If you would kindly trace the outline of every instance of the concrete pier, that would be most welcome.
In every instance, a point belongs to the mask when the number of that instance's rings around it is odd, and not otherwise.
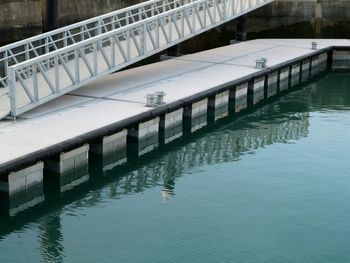
[[[247,108],[248,104],[247,100],[248,92],[248,83],[244,83],[246,84],[243,84],[236,86],[235,95],[235,112],[237,113]]]
[[[71,190],[80,185],[89,181],[90,177],[87,167],[83,167],[85,166],[79,168],[59,174],[54,175],[59,177],[59,189],[60,193],[63,193],[67,191]]]
[[[102,169],[104,171],[112,169],[115,167],[124,163],[127,161],[127,129],[122,129],[124,130],[118,132],[111,135],[107,135],[102,137],[90,144],[90,152],[101,157]]]
[[[137,151],[137,156],[141,156],[149,152],[150,152],[159,146],[159,138],[158,140],[159,128],[160,119],[161,118],[157,117],[147,121],[141,122],[135,127],[129,129],[128,131],[128,135],[130,139],[129,141],[134,144],[134,145],[133,149]]]
[[[350,69],[350,50],[336,50],[333,55],[333,69],[341,69],[339,70],[346,69]]]
[[[279,88],[280,92],[287,90],[289,87],[290,68],[288,67],[287,67],[280,70],[279,81]]]
[[[321,54],[312,58],[311,75],[313,77],[323,72],[327,69],[327,58],[328,60],[327,54]]]
[[[36,187],[42,185],[43,181],[43,170],[44,166],[42,162],[39,163],[23,169],[12,172],[2,177],[2,180],[0,182],[0,192],[8,194],[9,196],[13,196],[13,195],[27,190],[28,189]]]
[[[230,91],[228,90],[225,91],[220,93],[215,94],[214,96],[210,97],[208,101],[208,105],[209,109],[211,109],[213,113],[214,121],[216,121],[223,118],[228,116],[229,112],[229,97]]]
[[[300,83],[300,63],[295,63],[297,64],[293,64],[291,68],[291,87],[294,87]]]
[[[25,190],[16,193],[10,196],[1,196],[0,201],[0,208],[2,208],[6,211],[8,211],[8,215],[11,217],[16,215],[21,212],[26,210],[39,204],[44,202],[45,200],[43,183],[42,182]]]
[[[267,98],[269,98],[273,96],[277,95],[278,91],[278,73],[277,71],[272,73],[267,76]]]
[[[181,136],[181,127],[173,130],[175,123],[181,123],[181,109],[183,109],[183,124],[190,119],[189,131],[193,132],[207,125],[208,117],[208,107],[219,109],[221,105],[234,104],[234,113],[240,112],[250,106],[263,101],[277,92],[299,84],[301,79],[305,81],[309,80],[314,66],[321,64],[325,70],[324,60],[330,57],[336,46],[345,49],[350,47],[350,40],[317,40],[318,49],[313,51],[310,47],[311,40],[262,39],[244,42],[177,58],[124,71],[104,77],[97,81],[23,114],[14,122],[7,120],[0,121],[0,175],[6,175],[41,161],[45,161],[45,168],[63,173],[70,170],[76,171],[77,166],[87,167],[89,147],[81,144],[100,142],[100,151],[93,146],[90,151],[103,152],[103,147],[107,149],[109,144],[108,140],[117,141],[112,136],[118,131],[128,129],[127,149],[135,141],[137,145],[137,157],[158,148],[159,142],[167,143],[177,136]],[[146,108],[146,95],[164,91],[166,95],[164,104]],[[259,58],[268,58],[268,67],[260,69],[255,68],[255,61]],[[344,50],[335,50],[334,59],[348,58]],[[76,175],[80,178],[88,178],[88,173],[79,173],[74,174],[68,182]],[[218,111],[218,119],[227,113]],[[121,140],[125,145],[125,131]],[[75,150],[67,152],[67,149],[81,149],[81,152]],[[50,158],[52,166],[57,168],[50,169]],[[271,88],[266,87],[270,82]],[[161,139],[162,130],[164,135]]]
[[[207,116],[208,104],[208,100],[206,97],[206,99],[192,103],[189,107],[185,108],[184,115],[184,117],[188,120],[190,129],[190,132],[194,132],[206,126],[207,126]]]
[[[305,82],[309,80],[310,79],[310,75],[311,61],[310,59],[305,59],[307,60],[302,61],[301,70],[301,82]]]
[[[183,136],[183,115],[184,111],[183,108],[181,108],[169,113],[167,113],[161,118],[160,123],[160,141],[165,144],[169,143]]]
[[[255,81],[251,84],[253,85],[249,85],[248,90],[248,96],[249,96],[248,100],[251,100],[252,105],[255,105],[264,100],[265,96],[265,77],[262,77],[258,78],[253,80]]]
[[[88,159],[89,145],[85,144],[85,145],[70,151],[60,153],[59,155],[45,161],[45,170],[47,170],[51,172],[59,174],[63,174],[73,172],[78,170],[85,169],[88,167]]]
[[[88,164],[89,160],[89,146],[90,145],[86,144],[78,148],[65,152],[60,153],[60,154],[49,159],[45,160],[45,169],[48,173],[46,180],[47,180],[54,184],[56,188],[58,187],[60,192],[62,193],[72,189],[77,186],[89,180],[89,168]]]

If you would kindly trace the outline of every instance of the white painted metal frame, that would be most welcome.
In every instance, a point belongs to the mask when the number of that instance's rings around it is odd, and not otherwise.
[[[112,12],[77,23],[52,31],[10,44],[0,48],[0,88],[7,86],[7,73],[8,67],[53,51],[110,31],[148,18],[165,12],[197,0],[152,0]]]
[[[181,6],[174,4],[172,9],[154,15],[117,28],[113,28],[109,31],[56,50],[9,67],[7,71],[11,105],[11,115],[16,116],[41,104],[53,99],[93,81],[97,78],[111,73],[145,58],[228,21],[269,3],[274,0],[197,0]]]

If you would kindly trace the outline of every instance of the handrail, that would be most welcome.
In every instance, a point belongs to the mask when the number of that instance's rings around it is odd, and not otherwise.
[[[130,24],[121,28],[115,29],[111,31],[92,37],[88,39],[57,50],[51,52],[26,61],[24,61],[13,66],[11,66],[12,69],[17,70],[22,67],[42,61],[56,56],[59,54],[65,54],[76,49],[77,47],[82,46],[86,46],[88,45],[109,37],[115,35],[124,31],[128,31],[134,28],[139,28],[143,24],[152,22],[163,18],[174,12],[174,10],[169,10],[159,15],[148,18],[147,19]],[[192,2],[177,8],[176,11],[180,12],[197,5],[199,5],[209,1],[207,0],[194,0]],[[257,0],[257,2],[268,3],[274,0]],[[228,1],[226,0],[215,0],[220,2]],[[245,0],[250,2],[251,0]],[[232,0],[230,1],[236,1]]]
[[[1,47],[0,48],[0,69],[3,68],[3,76],[0,75],[0,88],[7,86],[7,73],[8,67],[30,59],[34,57],[40,56],[76,43],[107,32],[115,28],[119,28],[127,24],[147,19],[149,15],[153,16],[165,12],[170,9],[198,0],[150,0],[145,2],[118,10],[66,26],[52,31],[35,36]]]
[[[274,0],[196,0],[181,6],[124,26],[89,38],[67,46],[13,65],[8,68],[8,84],[11,103],[11,115],[16,116],[39,105],[80,87],[102,76],[109,74],[147,57],[155,54],[165,49],[253,10],[269,3]],[[43,86],[46,90],[43,94]]]

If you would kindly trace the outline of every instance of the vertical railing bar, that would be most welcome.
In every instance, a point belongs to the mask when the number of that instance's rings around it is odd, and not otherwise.
[[[63,47],[67,47],[68,46],[67,31],[63,32]],[[66,56],[64,56],[64,60],[67,62]]]
[[[82,42],[83,40],[84,42],[85,38],[84,26],[81,26],[80,29],[80,38]]]
[[[116,57],[115,50],[115,39],[114,35],[110,38],[111,48],[111,66],[114,68],[116,65],[116,60],[115,55]]]
[[[196,26],[195,21],[195,13],[194,9],[196,5],[192,5],[191,10],[193,11],[191,12],[192,18],[192,33],[195,33]]]
[[[7,73],[8,78],[8,82],[10,101],[10,106],[11,116],[16,117],[17,115],[17,100],[15,88],[16,86],[16,79],[15,72],[12,68],[8,68]]]
[[[38,103],[39,99],[39,92],[38,88],[39,90],[38,79],[38,65],[36,63],[32,66],[33,74],[33,87],[34,101],[32,102],[37,103]]]
[[[159,27],[160,19],[157,19],[156,22],[156,48],[158,49],[160,45],[160,41],[159,30],[160,28]]]
[[[30,59],[29,49],[29,45],[27,44],[23,47],[25,47],[25,59],[26,61]]]
[[[111,28],[112,32],[116,27],[115,28],[116,20],[115,18],[117,17],[113,16],[112,16],[111,21]]]
[[[147,34],[146,36],[147,32],[147,25],[145,22],[143,25],[143,36],[142,43],[143,55],[146,55],[147,51]]]
[[[214,21],[214,25],[217,21],[217,7],[216,9],[217,3],[216,5],[217,1],[218,0],[213,0],[213,8],[212,6],[214,14],[213,15]]]
[[[185,20],[185,13],[184,8],[181,12],[181,33],[182,39],[185,35],[185,28],[184,24]]]
[[[205,29],[207,26],[207,0],[203,5],[203,11],[202,9],[204,23]]]
[[[96,31],[95,32],[96,36],[101,34],[102,32],[102,21],[100,18],[96,23]]]
[[[98,72],[98,67],[97,56],[97,52],[98,46],[97,48],[97,43],[95,43],[97,42],[93,43],[93,64],[94,72],[94,76],[97,76]]]
[[[54,59],[54,68],[55,84],[55,89],[57,93],[58,93],[60,89],[59,84],[60,86],[59,77],[59,61],[57,56],[55,56]]]
[[[172,41],[172,25],[173,21],[171,20],[173,20],[171,14],[169,14],[168,17],[168,21],[169,27],[168,25],[169,35],[169,43],[173,42]]]
[[[49,37],[45,38],[45,54],[48,54],[50,52],[49,49],[49,38],[47,38]],[[48,60],[46,64],[45,62],[45,68],[48,70],[50,66],[49,63],[49,62]]]
[[[227,2],[226,1],[228,0],[223,0],[223,5],[222,3],[223,9],[223,20],[226,20],[227,16],[226,7]]]
[[[126,36],[127,36],[126,42],[127,50],[127,62],[129,62],[131,58],[131,52],[130,48],[131,49],[130,45],[131,45],[130,28],[127,32]]]
[[[5,76],[8,76],[8,71],[9,63],[8,59],[9,60],[8,56],[8,52],[6,51],[2,52],[4,53],[4,72]],[[9,79],[7,79],[7,85],[9,85]]]
[[[79,83],[80,81],[80,69],[79,54],[77,49],[75,49],[74,52],[75,68],[75,84]]]

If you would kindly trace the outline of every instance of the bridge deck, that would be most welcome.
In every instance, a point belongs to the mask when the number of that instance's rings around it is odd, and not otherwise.
[[[310,49],[312,40],[255,40],[180,57],[165,61],[128,70],[104,77],[86,86],[25,113],[14,123],[8,120],[0,120],[0,167],[24,157],[65,142],[96,130],[149,111],[153,108],[145,107],[146,95],[158,91],[163,91],[167,94],[165,98],[167,103],[175,102],[231,81],[236,80],[261,71],[255,68],[255,60],[265,56],[268,60],[268,66],[272,67],[309,54],[316,51]],[[350,47],[350,40],[317,40],[319,49],[334,46],[345,46]]]

